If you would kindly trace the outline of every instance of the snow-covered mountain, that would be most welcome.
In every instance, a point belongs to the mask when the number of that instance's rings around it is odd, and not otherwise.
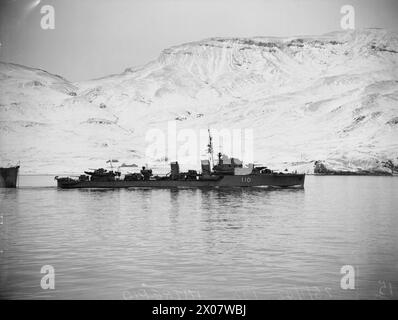
[[[283,38],[269,37],[243,38],[215,38],[180,45],[164,50],[157,59],[142,67],[126,69],[123,73],[85,82],[73,83],[44,71],[0,62],[0,132],[1,164],[21,162],[23,172],[45,173],[79,172],[88,167],[104,166],[106,159],[115,158],[121,162],[143,164],[147,162],[145,158],[145,134],[149,128],[166,129],[168,121],[176,120],[179,128],[201,129],[246,128],[253,129],[255,161],[280,169],[287,167],[305,171],[313,170],[314,161],[323,161],[327,167],[346,170],[380,169],[383,160],[398,162],[398,33],[378,29],[368,29],[357,31],[344,31],[315,36]]]

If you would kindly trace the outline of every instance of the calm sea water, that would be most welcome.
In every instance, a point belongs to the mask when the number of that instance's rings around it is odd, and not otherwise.
[[[398,293],[398,177],[307,177],[304,190],[233,189],[71,190],[57,190],[51,177],[20,176],[20,189],[0,189],[0,296],[4,298],[25,299],[222,299],[397,299]],[[55,271],[55,290],[43,290],[40,283],[43,276],[40,272],[43,265],[51,265]],[[343,276],[340,272],[344,265],[354,266],[355,290],[343,290],[339,284]]]

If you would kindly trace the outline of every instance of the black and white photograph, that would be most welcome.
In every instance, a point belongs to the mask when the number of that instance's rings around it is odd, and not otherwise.
[[[152,301],[146,316],[185,318],[189,316],[245,317],[250,311],[249,300],[398,300],[398,0],[0,0],[0,300],[91,300]],[[183,306],[188,299],[195,307]]]

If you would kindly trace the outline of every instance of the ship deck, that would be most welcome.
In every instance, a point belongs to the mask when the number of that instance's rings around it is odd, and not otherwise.
[[[224,176],[217,180],[149,180],[127,181],[122,180],[108,181],[78,181],[65,183],[58,179],[58,187],[61,188],[141,188],[190,188],[223,187],[253,187],[260,186],[283,187],[292,187],[296,186],[300,187],[304,187],[305,175],[303,174],[261,174],[257,175],[236,175]]]

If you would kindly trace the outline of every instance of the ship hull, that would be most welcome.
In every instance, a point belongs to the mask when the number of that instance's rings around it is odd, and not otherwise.
[[[18,175],[19,167],[20,166],[15,166],[17,167],[4,168],[0,168],[0,187],[3,188],[16,188]]]
[[[258,175],[236,175],[224,176],[217,180],[152,180],[126,181],[122,180],[108,181],[83,181],[65,182],[59,179],[57,182],[58,187],[64,189],[87,188],[195,188],[218,187],[268,187],[304,187],[305,174],[260,174]]]

